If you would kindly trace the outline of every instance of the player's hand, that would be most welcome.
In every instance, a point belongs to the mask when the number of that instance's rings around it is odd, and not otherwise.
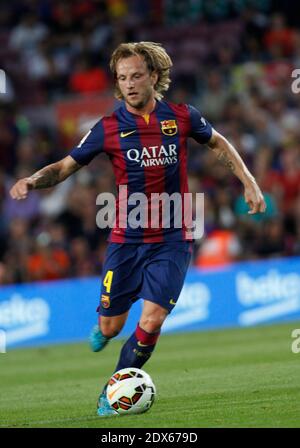
[[[255,181],[251,181],[250,183],[245,186],[245,190],[244,194],[245,200],[248,205],[250,209],[247,214],[263,213],[266,209],[266,204],[262,193]]]
[[[29,178],[23,178],[16,182],[10,190],[10,194],[12,198],[17,200],[26,199],[29,189],[30,191],[33,187],[33,181],[32,179],[28,177]]]

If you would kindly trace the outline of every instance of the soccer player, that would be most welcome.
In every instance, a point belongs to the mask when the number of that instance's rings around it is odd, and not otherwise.
[[[124,219],[124,200],[129,211],[133,208],[129,200],[132,193],[144,193],[148,199],[152,193],[184,194],[188,192],[187,179],[187,138],[191,137],[201,144],[206,144],[243,183],[245,200],[250,207],[249,214],[264,212],[266,205],[260,189],[234,147],[201,116],[200,112],[190,105],[173,103],[162,100],[163,94],[170,85],[169,73],[173,62],[160,44],[149,42],[123,43],[113,52],[110,63],[115,82],[115,96],[123,102],[113,114],[100,119],[79,144],[63,159],[45,167],[31,176],[20,180],[11,188],[10,195],[17,200],[26,198],[29,190],[51,187],[63,181],[103,151],[107,154],[113,165],[117,186],[123,185],[127,186],[127,195],[117,200],[115,225],[111,232],[104,266],[98,323],[92,331],[90,339],[92,350],[96,352],[102,350],[111,338],[115,337],[124,326],[132,303],[139,298],[143,298],[143,309],[135,331],[123,345],[115,371],[127,367],[141,368],[150,357],[158,340],[163,322],[174,307],[181,291],[192,253],[192,237],[184,221],[180,229],[174,225],[176,210],[172,208],[170,226],[165,228],[159,219],[159,225],[134,228],[129,222],[125,227],[119,223]],[[103,416],[115,414],[108,404],[105,386],[98,400],[98,415]],[[162,216],[160,207],[157,215]]]

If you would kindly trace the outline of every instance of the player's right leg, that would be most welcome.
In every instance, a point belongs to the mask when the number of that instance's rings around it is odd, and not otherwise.
[[[93,352],[97,352],[101,351],[107,344],[110,339],[118,335],[122,329],[126,321],[128,315],[128,311],[118,316],[99,316],[98,325],[95,325],[92,330],[90,336],[90,346]]]
[[[90,347],[93,352],[98,352],[104,349],[108,342],[109,342],[109,338],[105,337],[102,333],[99,325],[95,325],[92,329],[89,337]]]
[[[138,275],[136,251],[137,245],[113,243],[110,243],[107,249],[103,272],[100,303],[97,309],[99,313],[99,322],[92,330],[90,336],[90,344],[92,351],[99,352],[107,345],[108,341],[120,332],[126,320],[137,286],[140,282]]]
[[[92,332],[90,340],[91,346],[94,351],[98,351],[102,350],[110,339],[118,335],[122,329],[126,321],[128,315],[128,311],[120,315],[114,316],[99,316],[99,325],[96,326],[94,333]],[[105,385],[102,391],[99,396],[97,404],[97,414],[102,417],[117,415],[117,412],[112,409],[109,404],[106,395],[106,389],[107,385]]]
[[[119,333],[125,324],[129,310],[133,302],[141,283],[142,273],[137,253],[139,245],[135,244],[127,244],[111,243],[108,248],[105,262],[103,270],[103,277],[101,291],[101,300],[98,308],[99,316],[98,324],[93,330],[90,339],[91,347],[93,351],[100,351],[107,345],[108,341]],[[118,414],[109,405],[106,395],[106,385],[105,385],[98,399],[97,414],[100,416],[109,416]]]

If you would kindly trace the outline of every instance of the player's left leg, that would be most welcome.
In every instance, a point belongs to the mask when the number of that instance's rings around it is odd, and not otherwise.
[[[119,360],[115,369],[115,371],[128,367],[142,368],[145,363],[149,360],[153,352],[160,334],[161,327],[167,316],[175,306],[184,282],[185,275],[190,261],[191,255],[190,244],[182,243],[180,244],[161,244],[145,245],[143,248],[147,257],[146,264],[141,264],[140,269],[143,268],[142,284],[138,296],[144,298],[144,305],[141,317],[134,332],[122,347]],[[109,409],[109,405],[106,396],[106,385],[100,396],[98,408],[98,416],[104,416],[116,414],[113,409]]]
[[[132,367],[141,368],[148,360],[151,357],[160,334],[161,327],[167,316],[172,310],[176,304],[182,288],[191,257],[192,245],[188,242],[175,244],[155,244],[151,245],[150,249],[145,248],[148,259],[143,271],[143,282],[139,296],[144,299],[144,305],[141,317],[134,332],[122,347],[119,360],[117,365],[115,371],[128,367]]]
[[[128,367],[132,367],[141,368],[151,356],[153,352],[160,334],[161,327],[169,311],[158,304],[145,300],[144,301],[144,306],[140,320],[135,330],[128,340],[124,344],[121,351],[119,360],[117,365],[115,371]]]

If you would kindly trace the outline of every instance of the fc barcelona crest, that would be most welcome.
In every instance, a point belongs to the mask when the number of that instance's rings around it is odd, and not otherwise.
[[[164,135],[172,136],[176,134],[178,129],[177,126],[176,120],[165,120],[160,122],[161,126],[161,129]]]
[[[104,308],[106,309],[110,307],[110,299],[108,295],[106,295],[102,294],[101,297],[101,303],[103,307]]]

